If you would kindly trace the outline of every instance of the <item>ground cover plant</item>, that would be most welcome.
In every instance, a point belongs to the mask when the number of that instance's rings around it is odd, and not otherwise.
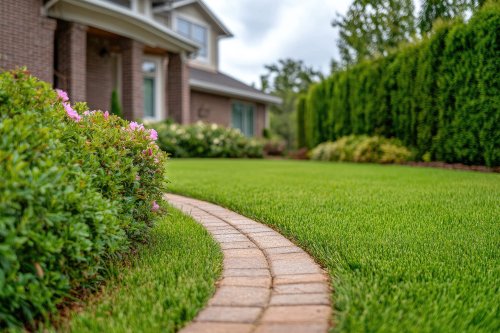
[[[180,125],[173,123],[164,122],[150,125],[158,132],[158,144],[160,148],[174,157],[242,157],[257,158],[263,156],[263,144],[252,138],[245,137],[238,129],[228,128],[215,124],[207,124],[200,122],[188,125]]]
[[[498,33],[500,29],[500,2],[490,0],[465,23],[459,21],[437,24],[433,32],[418,42],[400,46],[398,50],[387,56],[365,61],[335,73],[320,83],[312,85],[308,92],[297,102],[298,136],[299,145],[311,148],[325,141],[334,141],[343,136],[354,134],[378,135],[399,138],[405,146],[415,149],[417,159],[458,163],[495,166],[500,165],[500,132],[497,127],[500,120],[500,81],[497,76],[500,71]]]
[[[108,262],[122,258],[131,247],[144,240],[157,215],[163,211],[161,204],[166,182],[164,163],[167,156],[155,145],[156,133],[134,122],[130,123],[106,112],[89,111],[84,103],[72,104],[64,91],[53,91],[49,84],[39,81],[24,70],[0,73],[0,316],[0,329],[15,329],[25,325],[32,330],[36,319],[40,323],[48,321],[61,305],[97,286],[106,276]]]
[[[154,332],[173,333],[192,320],[215,290],[215,282],[222,270],[222,254],[217,244],[201,225],[176,210],[169,208],[169,215],[159,221],[151,231],[148,243],[139,247],[136,253],[126,265],[119,264],[114,269],[120,272],[115,278],[108,282],[98,296],[85,304],[82,310],[72,314],[70,318],[59,325],[58,332]]]
[[[378,136],[371,137],[364,135],[355,136],[355,135],[340,137],[339,139],[333,142],[326,142],[319,145],[310,152],[310,158],[314,160],[329,161],[338,161],[388,163],[402,163],[411,159],[412,155],[411,151],[402,145],[398,140],[385,138]]]
[[[334,332],[498,332],[500,328],[500,207],[500,175],[492,174],[390,165],[312,162],[308,161],[232,160],[174,160],[168,165],[172,191],[217,203],[272,226],[313,255],[329,272],[333,282]]]

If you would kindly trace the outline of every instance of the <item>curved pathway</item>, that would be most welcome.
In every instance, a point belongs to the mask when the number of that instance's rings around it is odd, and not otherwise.
[[[222,279],[218,283],[216,292],[205,309],[200,312],[193,322],[180,331],[181,333],[324,333],[328,331],[331,314],[330,293],[327,274],[314,261],[308,254],[274,230],[250,219],[219,206],[202,201],[176,195],[168,194],[164,197],[175,207],[190,215],[207,229],[220,244],[224,255],[224,263]]]

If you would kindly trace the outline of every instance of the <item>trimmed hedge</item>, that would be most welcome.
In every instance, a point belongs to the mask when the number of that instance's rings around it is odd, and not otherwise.
[[[478,164],[492,166],[500,166],[500,81],[498,77],[500,70],[500,45],[499,41],[500,21],[500,4],[492,2],[475,13],[468,23],[458,22],[440,24],[433,33],[417,43],[404,46],[397,52],[386,57],[361,63],[342,72],[337,73],[322,82],[311,87],[306,96],[302,96],[297,104],[299,124],[299,143],[311,148],[322,142],[353,134],[379,135],[398,138],[407,146],[415,149],[417,159],[427,158],[453,163]]]
[[[190,125],[180,125],[163,122],[151,125],[158,133],[158,144],[162,150],[175,157],[226,157],[235,158],[239,157],[258,158],[263,157],[263,144],[255,139],[244,136],[238,129],[228,128],[215,124],[206,124],[202,122],[198,122]]]
[[[107,113],[88,111],[84,103],[71,105],[65,93],[53,91],[49,85],[22,71],[0,73],[0,314],[0,330],[25,325],[33,329],[36,320],[47,321],[60,305],[86,288],[92,289],[105,277],[110,260],[120,258],[134,243],[144,240],[158,210],[165,187],[164,163],[166,158],[154,142],[155,134],[138,125]]]
[[[397,140],[393,139],[388,139],[377,136],[371,137],[364,135],[352,135],[343,137],[333,142],[326,142],[319,145],[310,152],[310,158],[314,160],[342,162],[342,161],[351,162],[361,162],[382,163],[386,164],[393,163],[403,163],[409,161],[413,154]]]

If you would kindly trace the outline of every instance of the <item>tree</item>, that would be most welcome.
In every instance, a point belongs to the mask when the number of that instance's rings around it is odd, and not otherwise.
[[[354,0],[346,15],[343,16],[337,13],[337,17],[333,20],[332,25],[339,28],[339,37],[338,44],[340,55],[344,65],[349,65],[357,63],[364,59],[369,59],[381,55],[386,55],[392,49],[396,47],[402,42],[410,40],[415,32],[415,28],[414,5],[412,0]]]
[[[270,107],[271,115],[271,131],[285,139],[289,148],[293,147],[295,143],[296,133],[295,111],[296,101],[299,94],[306,91],[312,83],[319,81],[323,78],[322,73],[304,64],[302,60],[284,59],[280,59],[277,63],[265,66],[267,73],[261,76],[261,87],[262,91],[281,97],[284,102],[280,105],[274,105]]]
[[[471,12],[482,6],[485,2],[485,0],[424,0],[419,15],[419,29],[422,34],[428,32],[432,29],[433,23],[438,19],[442,19],[447,20],[456,17],[463,17],[467,12]]]

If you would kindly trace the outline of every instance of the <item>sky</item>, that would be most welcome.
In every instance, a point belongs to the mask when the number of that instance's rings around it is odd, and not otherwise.
[[[205,0],[205,2],[215,14],[233,34],[232,38],[221,39],[219,43],[219,62],[221,71],[237,78],[248,84],[255,83],[258,88],[260,84],[260,75],[265,73],[264,65],[274,63],[283,58],[291,58],[304,61],[308,65],[328,74],[331,58],[339,58],[336,45],[337,31],[330,24],[336,13],[345,14],[352,0]]]

